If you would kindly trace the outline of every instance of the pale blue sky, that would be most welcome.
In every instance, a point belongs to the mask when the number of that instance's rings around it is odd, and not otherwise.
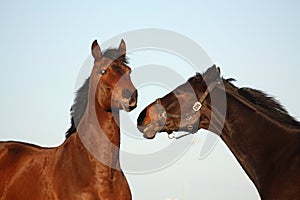
[[[76,79],[82,65],[90,53],[90,45],[95,38],[101,43],[118,34],[140,28],[149,28],[168,29],[185,35],[198,43],[221,69],[223,76],[237,79],[236,85],[251,87],[265,91],[280,100],[290,113],[300,119],[299,93],[300,49],[300,2],[295,0],[281,1],[176,1],[171,2],[154,0],[150,2],[132,1],[125,2],[107,1],[74,1],[70,2],[52,1],[45,2],[35,1],[6,1],[0,0],[0,71],[1,76],[0,83],[1,96],[0,101],[0,140],[21,140],[45,146],[59,145],[64,139],[64,133],[69,125],[69,109],[72,103]],[[255,189],[225,145],[220,141],[210,156],[203,160],[198,160],[199,146],[193,145],[186,155],[172,166],[154,173],[139,175],[127,174],[134,195],[134,199],[153,199],[164,200],[172,196],[182,200],[186,194],[191,199],[258,199]],[[138,53],[129,55],[133,67],[142,60]],[[152,102],[156,97],[145,94],[141,96],[141,102]],[[165,138],[160,137],[153,141],[147,141],[147,149],[153,142],[153,148]],[[142,141],[133,139],[124,145],[137,143]],[[190,75],[186,69],[185,79],[195,73],[190,69]],[[199,140],[203,139],[206,132],[199,132]],[[137,113],[146,105],[140,105],[135,112]],[[149,61],[149,57],[144,53],[145,60]],[[178,69],[183,64],[178,61]],[[161,95],[167,91],[160,91]],[[159,64],[159,60],[153,62]]]

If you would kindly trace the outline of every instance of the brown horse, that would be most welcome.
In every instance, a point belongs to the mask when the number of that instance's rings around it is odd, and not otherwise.
[[[67,138],[61,146],[53,148],[44,148],[34,145],[17,142],[0,142],[0,200],[9,199],[13,200],[20,199],[97,199],[114,200],[118,199],[131,200],[131,192],[125,176],[120,168],[119,159],[120,136],[119,121],[119,110],[123,109],[129,112],[136,107],[137,97],[137,91],[130,79],[130,75],[131,69],[127,66],[125,42],[122,40],[118,49],[108,49],[102,53],[97,41],[94,41],[92,45],[92,55],[94,58],[94,65],[91,74],[82,87],[78,90],[74,105],[72,107],[72,126],[67,133]]]
[[[262,199],[275,200],[300,199],[300,123],[293,118],[288,113],[276,100],[257,90],[248,88],[238,88],[231,83],[233,79],[224,79],[220,78],[220,69],[214,66],[206,71],[203,75],[198,74],[162,98],[157,100],[145,108],[138,117],[138,127],[145,137],[150,139],[155,137],[156,132],[166,132],[171,133],[179,130],[194,133],[201,128],[209,130],[221,136],[222,140],[226,143],[256,187]]]

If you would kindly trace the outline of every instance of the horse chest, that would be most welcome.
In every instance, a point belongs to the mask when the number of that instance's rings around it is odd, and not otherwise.
[[[113,175],[113,176],[108,179],[103,179],[98,182],[99,185],[97,186],[98,196],[99,194],[100,199],[115,200],[113,199],[127,200],[131,200],[131,194],[129,186],[127,181],[126,178],[121,171],[114,170]]]

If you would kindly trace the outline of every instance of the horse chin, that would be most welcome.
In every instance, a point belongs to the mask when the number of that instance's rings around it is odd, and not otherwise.
[[[198,129],[197,127],[192,125],[189,125],[187,126],[185,131],[189,133],[195,133],[199,130]]]
[[[156,134],[156,131],[155,130],[150,128],[151,127],[146,127],[143,132],[144,132],[143,136],[145,136],[143,137],[147,139],[151,139],[155,138]]]
[[[148,130],[144,132],[143,137],[147,139],[154,139],[155,135],[156,137],[156,132],[151,130]]]

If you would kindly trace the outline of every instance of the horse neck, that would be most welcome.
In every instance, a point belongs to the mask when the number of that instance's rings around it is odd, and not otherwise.
[[[270,174],[282,149],[287,148],[292,142],[283,134],[287,131],[273,121],[272,121],[251,106],[246,105],[245,102],[241,102],[235,97],[227,94],[227,107],[225,124],[221,134],[222,139],[233,153],[259,191],[265,190],[268,186],[268,181],[272,175]]]
[[[90,79],[88,97],[88,101],[86,110],[81,120],[78,125],[77,130],[79,136],[82,143],[89,153],[99,161],[99,164],[103,164],[111,168],[119,168],[119,154],[120,140],[119,117],[119,111],[108,111],[99,104],[96,98],[97,82],[98,82],[97,77],[90,76]]]
[[[99,151],[93,152],[94,150],[89,148],[89,144],[85,141],[84,136],[81,136],[79,132],[74,133],[68,138],[65,141],[61,146],[59,146],[54,157],[56,165],[53,172],[57,175],[63,177],[68,174],[72,177],[68,177],[71,181],[74,187],[82,188],[92,184],[93,187],[97,187],[106,181],[111,183],[114,179],[114,174],[115,169],[120,170],[118,159],[118,154],[112,152],[110,147],[109,150],[103,148],[108,148],[107,145],[105,147],[101,146],[97,147],[102,150],[104,154],[99,154]],[[63,174],[59,175],[62,171]]]
[[[109,111],[101,105],[98,101],[96,97],[97,96],[96,91],[99,90],[97,86],[99,79],[97,75],[93,75],[94,73],[90,76],[88,96],[88,101],[86,110],[78,126],[78,130],[83,129],[92,135],[94,139],[99,140],[99,144],[106,143],[112,143],[119,148],[120,144],[120,139],[119,118],[119,110],[113,110],[113,109]],[[101,137],[98,136],[101,135]]]

